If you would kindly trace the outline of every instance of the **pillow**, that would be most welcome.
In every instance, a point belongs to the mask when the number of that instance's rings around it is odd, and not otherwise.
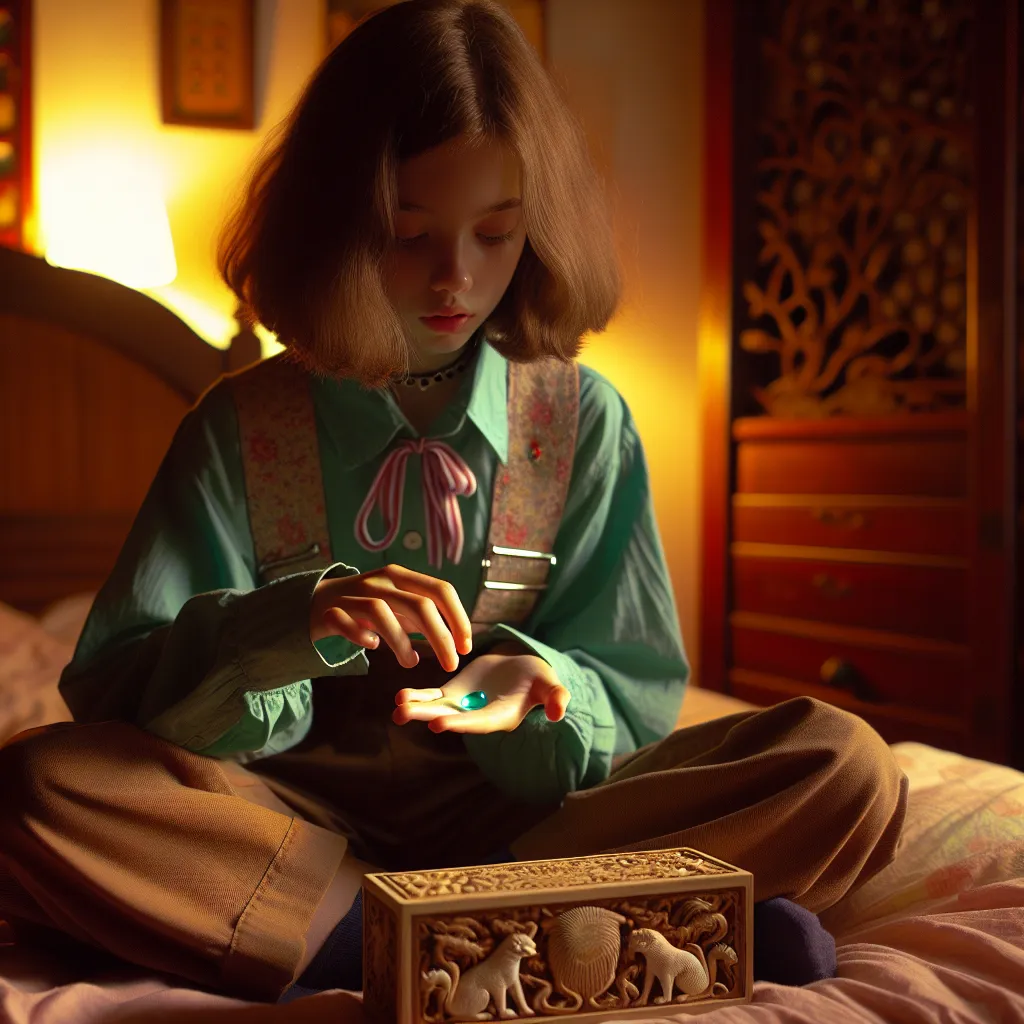
[[[59,640],[72,645],[76,645],[96,595],[91,592],[75,594],[61,599],[48,606],[39,617],[39,624],[45,631]]]
[[[0,602],[0,745],[17,732],[52,722],[71,720],[71,715],[58,692],[57,685],[61,672],[74,653],[74,642],[51,634],[35,618]]]
[[[891,750],[910,781],[907,815],[902,839],[893,863],[820,916],[823,923],[836,937],[893,915],[928,913],[961,893],[981,886],[1024,877],[1024,772],[916,743],[895,743]]]

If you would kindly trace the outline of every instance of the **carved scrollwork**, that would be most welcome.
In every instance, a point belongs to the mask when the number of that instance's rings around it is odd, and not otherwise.
[[[584,904],[542,905],[417,918],[415,927],[419,955],[420,1011],[426,1024],[441,1024],[449,1020],[552,1016],[626,1009],[657,1003],[724,999],[740,995],[744,979],[741,958],[747,954],[741,931],[742,889],[711,893],[607,899]]]
[[[443,896],[525,891],[566,887],[575,888],[600,884],[727,874],[731,869],[709,857],[682,849],[631,854],[616,854],[533,862],[521,862],[454,869],[442,869],[419,872],[394,872],[379,876],[382,883],[402,898],[416,900]]]
[[[765,411],[780,416],[870,415],[963,405],[967,316],[967,216],[973,179],[971,34],[973,4],[960,0],[772,0],[760,40],[763,73],[758,92],[756,190],[759,243],[755,266],[739,268],[748,326],[738,334],[742,350],[776,357],[777,374],[761,374],[752,392]]]

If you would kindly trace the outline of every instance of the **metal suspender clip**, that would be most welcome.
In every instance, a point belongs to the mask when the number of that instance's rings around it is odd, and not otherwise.
[[[488,590],[519,591],[542,591],[547,589],[547,579],[550,569],[558,562],[554,554],[489,544],[486,556],[482,561],[484,572],[483,587]],[[496,580],[491,578],[492,570],[505,577],[505,580]]]

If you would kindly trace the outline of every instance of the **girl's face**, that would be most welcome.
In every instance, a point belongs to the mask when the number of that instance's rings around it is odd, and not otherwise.
[[[410,347],[410,368],[421,373],[449,363],[495,308],[508,287],[526,242],[522,219],[520,173],[517,156],[500,142],[470,143],[460,136],[403,162],[398,168],[398,207],[395,236],[385,272],[385,287],[389,298],[405,324]]]

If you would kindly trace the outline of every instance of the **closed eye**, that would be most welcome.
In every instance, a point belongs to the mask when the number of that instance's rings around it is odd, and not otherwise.
[[[479,234],[478,237],[485,245],[494,246],[509,242],[515,237],[515,229],[505,233],[496,235]],[[421,233],[417,235],[406,237],[396,237],[395,241],[398,246],[407,248],[415,245],[427,237],[427,233]]]

